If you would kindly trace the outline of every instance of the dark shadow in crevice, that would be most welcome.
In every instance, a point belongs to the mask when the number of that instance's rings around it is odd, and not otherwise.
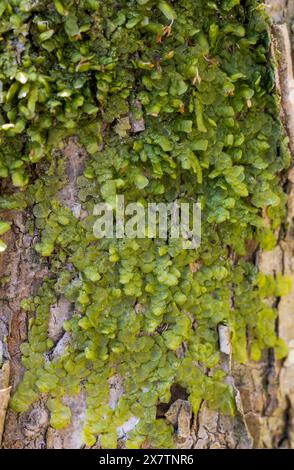
[[[172,404],[179,399],[186,400],[188,399],[188,394],[187,390],[178,384],[173,384],[171,387],[171,400],[167,403],[159,403],[157,406],[157,410],[156,417],[159,418],[164,418],[166,413],[169,409]]]

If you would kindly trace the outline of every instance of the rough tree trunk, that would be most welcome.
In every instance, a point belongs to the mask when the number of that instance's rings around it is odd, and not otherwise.
[[[240,366],[231,362],[230,345],[226,343],[226,330],[219,330],[223,367],[227,370],[238,397],[238,412],[234,418],[223,416],[202,404],[199,413],[191,422],[192,410],[179,389],[174,392],[174,403],[168,411],[169,420],[178,426],[178,448],[294,448],[294,292],[280,301],[273,300],[279,311],[278,332],[287,343],[290,352],[286,362],[277,362],[272,351],[267,352],[260,362]],[[49,426],[49,416],[43,401],[37,402],[29,412],[17,414],[7,409],[10,393],[14,390],[22,375],[20,344],[25,340],[27,333],[26,315],[20,307],[20,301],[30,295],[41,282],[48,270],[46,263],[33,253],[34,237],[25,232],[25,222],[28,214],[24,211],[12,214],[13,229],[6,238],[8,249],[0,258],[0,277],[2,281],[0,288],[0,368],[2,356],[6,359],[0,370],[0,442],[4,448],[79,448],[83,446],[81,438],[82,419],[85,412],[85,396],[81,394],[68,400],[72,410],[72,424],[65,430],[57,431]],[[279,63],[277,81],[282,97],[282,117],[289,134],[291,150],[294,157],[294,91],[289,30],[294,29],[294,2],[289,0],[267,0],[268,7],[275,23],[273,30],[273,53]],[[290,169],[287,178],[280,184],[285,184],[289,195],[288,204],[288,224],[278,245],[272,252],[259,252],[256,261],[262,271],[268,274],[280,272],[294,277],[294,170]],[[77,178],[82,172],[86,153],[72,137],[63,151],[64,155],[71,162],[67,166],[68,185],[60,192],[60,200],[73,210],[79,211],[76,183]],[[62,332],[62,323],[70,314],[70,303],[61,299],[51,310],[50,330],[53,337],[58,340]],[[113,383],[113,393],[117,393],[118,383]],[[57,344],[61,349],[66,333]]]

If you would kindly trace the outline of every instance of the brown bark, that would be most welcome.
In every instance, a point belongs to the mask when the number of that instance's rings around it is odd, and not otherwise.
[[[279,311],[278,332],[288,345],[290,351],[287,360],[282,363],[276,360],[272,351],[266,353],[261,362],[242,365],[232,363],[228,338],[225,330],[219,331],[223,367],[228,373],[230,383],[235,387],[238,405],[238,411],[235,417],[227,417],[211,410],[203,403],[197,416],[192,416],[191,407],[179,389],[175,394],[174,402],[168,411],[164,411],[166,419],[177,427],[177,444],[179,448],[294,448],[294,323],[292,319],[294,308],[294,290],[290,295],[279,300],[275,299]],[[11,390],[15,389],[23,373],[19,345],[25,340],[27,333],[27,319],[20,306],[21,300],[34,293],[47,271],[46,263],[36,256],[32,248],[35,238],[26,233],[25,222],[29,215],[24,211],[13,214],[13,230],[6,236],[7,250],[0,260],[0,276],[3,280],[0,286],[0,368],[2,353],[4,362],[0,371],[0,444],[3,433],[2,448],[82,448],[81,431],[85,409],[85,393],[67,400],[72,409],[72,424],[65,430],[57,431],[49,426],[49,414],[42,399],[26,413],[18,414],[6,409]],[[282,98],[282,116],[289,135],[291,149],[294,157],[294,99],[290,39],[287,33],[294,21],[294,2],[268,0],[267,4],[276,24],[273,30],[276,55],[279,64],[277,78]],[[259,252],[257,260],[260,269],[267,273],[282,273],[294,277],[294,170],[290,169],[286,185],[288,192],[288,225],[277,247],[271,252]],[[70,139],[63,151],[64,157],[71,163],[67,165],[68,183],[60,194],[60,200],[74,211],[77,216],[83,217],[77,198],[76,178],[82,173],[85,153],[75,139]],[[49,334],[57,343],[54,354],[60,355],[68,339],[62,328],[62,322],[71,315],[71,304],[61,297],[51,311]],[[120,393],[120,382],[117,376],[112,385],[113,398]]]

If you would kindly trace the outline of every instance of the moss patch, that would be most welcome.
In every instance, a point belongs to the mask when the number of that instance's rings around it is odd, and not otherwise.
[[[234,390],[225,382],[225,374],[220,366],[217,328],[220,323],[230,325],[235,360],[246,362],[249,357],[258,361],[264,348],[275,348],[281,357],[286,353],[275,332],[276,311],[264,303],[264,297],[285,295],[290,288],[284,278],[274,280],[257,272],[256,266],[244,259],[248,240],[258,240],[265,249],[275,245],[274,234],[284,217],[286,197],[281,188],[278,174],[289,166],[289,152],[279,118],[279,101],[274,88],[274,71],[270,60],[268,22],[262,6],[257,0],[183,1],[126,0],[56,0],[52,1],[2,0],[0,4],[0,77],[3,87],[3,102],[0,117],[0,177],[11,179],[16,191],[14,195],[0,197],[0,206],[3,210],[31,206],[41,239],[35,248],[41,256],[50,257],[50,274],[35,297],[24,302],[30,320],[28,342],[22,345],[23,361],[27,371],[12,400],[13,410],[24,411],[43,393],[48,393],[52,425],[59,429],[70,423],[71,413],[61,400],[66,394],[77,394],[83,385],[89,394],[83,440],[93,446],[98,434],[105,448],[117,447],[117,429],[134,416],[139,419],[136,427],[127,435],[126,447],[136,448],[147,442],[154,448],[173,448],[173,428],[161,419],[156,419],[156,405],[170,401],[172,384],[186,388],[195,414],[204,398],[212,408],[231,414],[235,408]],[[199,249],[184,251],[181,240],[96,240],[93,234],[93,206],[100,201],[112,202],[117,194],[124,194],[126,202],[139,200],[143,202],[200,201],[203,209],[202,243]],[[79,199],[88,216],[81,220],[58,201],[58,191],[64,184],[64,161],[57,150],[70,135],[77,135],[88,153],[84,174],[78,178]],[[61,294],[74,304],[74,315],[63,326],[72,336],[62,356],[48,360],[48,354],[55,347],[47,333],[50,307]],[[114,409],[109,404],[109,379],[116,374],[122,375],[124,392]],[[41,176],[33,182],[31,176],[36,166]],[[261,211],[266,211],[270,226],[265,227]],[[248,333],[252,343],[247,345]]]

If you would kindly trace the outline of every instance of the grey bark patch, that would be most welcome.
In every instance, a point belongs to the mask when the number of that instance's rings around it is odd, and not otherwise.
[[[62,152],[65,157],[66,161],[66,173],[68,180],[67,184],[62,189],[59,194],[59,198],[61,203],[70,208],[76,217],[80,217],[81,206],[78,200],[78,195],[77,178],[83,174],[87,153],[84,148],[80,146],[76,137],[71,137]]]
[[[65,397],[63,400],[64,404],[70,407],[72,415],[71,423],[66,429],[60,430],[56,430],[51,427],[48,428],[47,437],[47,448],[52,449],[81,449],[84,445],[82,437],[82,433],[85,419],[86,409],[86,394],[83,389],[78,395],[71,397]]]
[[[64,332],[63,327],[63,322],[71,318],[73,311],[73,306],[68,300],[63,297],[61,297],[55,305],[51,306],[50,310],[50,314],[48,330],[49,337],[55,341],[59,340]]]
[[[120,375],[116,374],[108,380],[109,386],[109,404],[110,408],[114,410],[116,407],[118,403],[124,392],[123,383],[123,379]]]
[[[38,438],[40,434],[44,433],[48,425],[49,413],[45,406],[43,402],[41,402],[35,405],[34,405],[32,409],[28,412],[22,414],[20,418],[20,423],[21,421],[23,432],[25,437],[32,440]]]
[[[134,114],[130,114],[131,127],[131,131],[134,133],[138,133],[144,131],[145,129],[145,122],[143,117],[140,119],[135,119],[133,115]],[[135,103],[135,107],[140,111],[142,111],[142,106],[139,100],[138,99]]]
[[[125,438],[123,439],[127,438],[128,433],[135,429],[135,428],[140,421],[140,419],[134,416],[133,415],[130,419],[117,428],[117,433],[118,439]]]
[[[53,351],[53,358],[60,357],[64,352],[67,346],[70,344],[71,340],[71,335],[69,332],[65,332],[64,334],[57,343]]]
[[[175,436],[176,446],[179,449],[187,449],[192,448],[194,441],[194,434],[192,426],[192,407],[189,401],[180,399],[178,399],[171,405],[165,416],[168,422],[172,424],[176,430]]]

